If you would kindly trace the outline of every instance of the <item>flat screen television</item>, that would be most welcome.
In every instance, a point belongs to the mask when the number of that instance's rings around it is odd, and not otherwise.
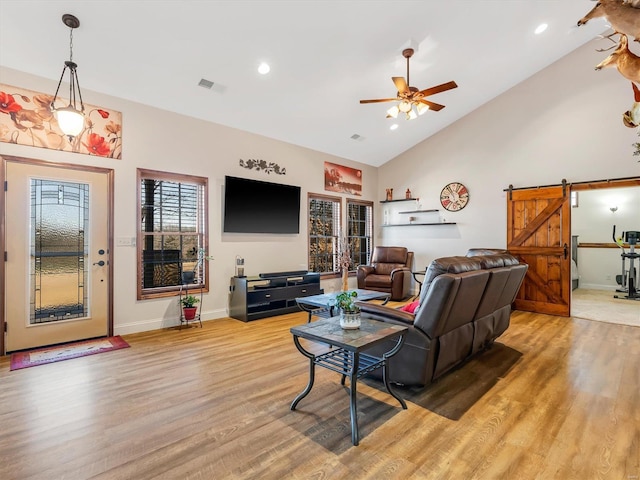
[[[282,234],[299,234],[300,214],[300,187],[241,178],[229,176],[225,176],[224,197],[224,210],[223,231],[229,233],[259,233]]]

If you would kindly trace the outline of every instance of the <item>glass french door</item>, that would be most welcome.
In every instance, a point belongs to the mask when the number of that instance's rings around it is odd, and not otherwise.
[[[5,173],[7,184],[5,195],[6,224],[5,301],[5,315],[7,325],[6,352],[108,335],[109,330],[110,295],[109,280],[109,175],[103,171],[70,169],[34,163],[7,161]]]

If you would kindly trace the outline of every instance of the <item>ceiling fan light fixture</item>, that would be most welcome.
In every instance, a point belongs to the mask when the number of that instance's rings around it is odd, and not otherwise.
[[[418,115],[416,113],[412,108],[407,114],[407,120],[412,120],[416,118],[417,118]]]
[[[412,108],[412,106],[410,102],[406,100],[402,100],[398,105],[398,108],[400,112],[406,113],[410,112]]]
[[[400,110],[399,110],[398,106],[394,106],[387,110],[387,117],[385,118],[397,118],[397,116]]]
[[[426,113],[430,108],[429,106],[423,103],[418,103],[416,108],[417,110],[418,115],[422,115]]]

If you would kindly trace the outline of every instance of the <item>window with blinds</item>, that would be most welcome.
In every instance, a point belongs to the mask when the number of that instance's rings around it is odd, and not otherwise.
[[[337,273],[339,269],[337,254],[341,220],[341,198],[321,195],[309,194],[308,198],[309,240],[309,271],[320,273]]]
[[[204,257],[209,255],[207,248],[207,214],[206,210],[207,178],[180,175],[138,169],[138,177],[140,218],[139,222],[138,241],[140,256],[138,260],[139,286],[138,299],[176,294],[182,284],[208,285],[207,263]]]
[[[373,203],[369,202],[347,199],[347,239],[350,249],[352,262],[351,267],[354,271],[358,265],[364,265],[369,264],[372,250],[373,234]]]

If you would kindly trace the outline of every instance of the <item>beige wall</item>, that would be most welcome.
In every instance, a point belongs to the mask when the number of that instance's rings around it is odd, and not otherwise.
[[[226,315],[228,285],[235,255],[245,257],[248,274],[301,268],[307,264],[306,206],[303,210],[300,236],[229,235],[221,233],[222,187],[225,174],[301,185],[304,205],[307,192],[323,192],[323,161],[329,161],[363,169],[363,199],[376,201],[377,244],[405,245],[416,252],[416,267],[423,268],[437,256],[463,254],[469,247],[504,247],[506,243],[505,189],[511,184],[518,187],[558,183],[564,178],[571,182],[640,175],[640,165],[631,145],[638,140],[635,130],[623,127],[620,114],[631,107],[633,98],[630,84],[613,69],[595,72],[593,68],[605,55],[594,50],[601,45],[593,41],[378,169],[282,142],[84,90],[85,101],[122,111],[124,134],[123,160],[119,161],[0,143],[0,153],[54,161],[89,164],[115,169],[115,237],[135,237],[136,171],[138,167],[208,176],[210,181],[210,250],[215,259],[211,264],[211,291],[203,303],[204,318],[217,318]],[[116,247],[114,256],[115,280],[115,333],[147,330],[175,324],[177,305],[176,299],[137,301],[135,297],[135,247]],[[421,200],[422,208],[439,208],[439,192],[450,181],[464,182],[472,197],[466,209],[456,213],[440,212],[439,216],[458,223],[454,226],[382,228],[381,201],[388,186],[401,196],[407,187]],[[55,90],[55,82],[0,67],[0,82],[45,92]],[[262,158],[287,168],[287,175],[277,178],[238,167],[239,158]],[[339,281],[322,282],[327,291],[337,288]],[[428,122],[433,112],[415,121]],[[475,88],[471,84],[459,88]]]
[[[211,290],[203,302],[203,319],[226,317],[229,279],[233,274],[235,255],[245,257],[247,275],[273,271],[298,270],[307,266],[307,244],[306,201],[308,192],[324,193],[324,161],[363,169],[363,200],[377,200],[377,168],[361,164],[242,131],[172,113],[121,99],[83,90],[83,99],[88,103],[121,111],[123,115],[123,160],[113,160],[4,143],[0,143],[0,154],[12,155],[58,162],[85,164],[115,169],[115,237],[136,237],[136,167],[204,176],[209,177],[209,201],[210,251],[215,260],[210,263],[210,278]],[[224,175],[230,175],[301,186],[302,191],[300,235],[250,235],[222,233],[222,210]],[[114,308],[115,334],[121,334],[153,329],[177,324],[178,310],[177,298],[136,301],[135,246],[116,246],[113,257],[115,277]],[[42,92],[53,92],[56,86],[54,82],[5,68],[0,68],[0,82]],[[286,175],[281,176],[245,169],[239,166],[239,159],[261,158],[286,168]],[[334,288],[335,281],[324,282],[328,290]]]
[[[416,196],[421,197],[422,208],[439,208],[439,194],[444,185],[452,181],[464,182],[470,192],[470,200],[466,208],[456,213],[440,213],[448,221],[458,222],[456,226],[426,226],[379,228],[377,232],[378,244],[404,244],[416,252],[416,267],[423,268],[434,258],[445,255],[462,255],[471,247],[506,247],[506,189],[511,183],[514,187],[559,184],[563,178],[570,182],[640,176],[640,157],[633,156],[633,143],[640,140],[635,130],[624,127],[621,114],[633,105],[632,85],[613,68],[595,72],[594,67],[608,54],[594,51],[602,46],[602,42],[592,41],[427,140],[380,167],[378,191],[380,199],[385,188],[392,187],[397,192],[404,192],[408,186]],[[378,211],[378,225],[382,224],[382,208]],[[426,115],[415,121],[429,121]],[[460,85],[459,88],[473,88],[473,85]]]

